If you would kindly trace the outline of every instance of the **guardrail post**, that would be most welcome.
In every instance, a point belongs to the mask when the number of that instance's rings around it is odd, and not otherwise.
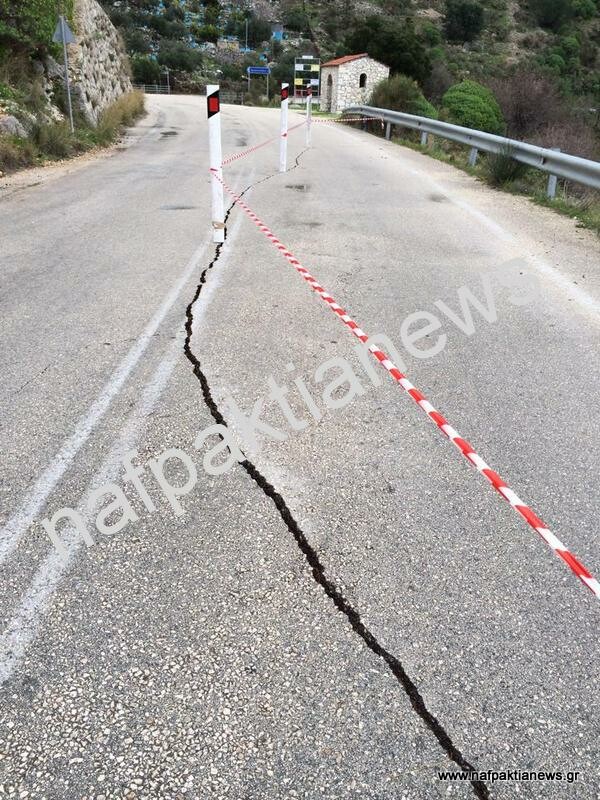
[[[387,122],[386,125],[385,134],[385,138],[388,140],[392,139],[391,138],[392,127],[391,122]]]
[[[209,160],[212,197],[212,213],[213,243],[223,243],[225,239],[224,211],[223,185],[221,181],[222,175],[222,153],[219,85],[208,85],[206,89],[209,142]]]
[[[422,131],[421,134],[421,138],[420,142],[421,146],[427,146],[428,142],[428,134],[426,131]]]
[[[550,199],[554,199],[556,195],[557,183],[557,175],[550,174],[548,178],[547,191],[547,197]],[[557,152],[561,152],[561,148],[550,148]]]
[[[287,148],[288,126],[288,113],[289,91],[289,83],[282,83],[281,88],[281,123],[280,128],[281,132],[280,143],[280,164],[279,171],[283,173],[287,171]]]
[[[469,165],[475,166],[479,152],[490,153],[497,153],[509,147],[515,159],[531,168],[541,170],[547,174],[555,173],[557,179],[572,181],[600,190],[600,162],[570,155],[559,151],[552,154],[548,149],[527,143],[448,123],[390,110],[361,105],[353,105],[346,108],[345,112],[354,114],[357,118],[375,116],[390,123],[396,136],[402,137],[405,129],[428,132],[431,137],[437,137],[458,143],[467,148]],[[552,180],[549,187],[549,195],[558,189]]]

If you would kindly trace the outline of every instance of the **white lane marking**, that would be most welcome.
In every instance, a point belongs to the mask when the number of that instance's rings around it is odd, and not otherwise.
[[[65,574],[74,563],[76,554],[82,548],[82,542],[75,528],[65,526],[61,531],[61,537],[67,551],[66,559],[53,546],[38,569],[30,585],[21,598],[18,608],[0,637],[0,686],[11,677],[37,632],[41,617],[48,609],[53,596]],[[137,440],[144,429],[146,420],[153,410],[166,386],[176,364],[182,359],[184,333],[182,330],[145,386],[140,400],[128,418],[101,467],[89,484],[77,508],[86,521],[90,521],[86,500],[91,491],[115,479],[119,473],[122,461],[127,452],[133,449]],[[245,217],[240,214],[227,237],[228,246],[222,251],[219,272],[203,288],[201,296],[202,305],[194,310],[194,321],[196,325],[205,315],[211,295],[222,281],[223,269],[226,265],[234,242]]]
[[[75,457],[104,415],[143,355],[155,333],[200,262],[207,247],[212,242],[212,233],[207,239],[195,252],[185,268],[181,277],[165,298],[162,304],[122,361],[114,371],[96,399],[85,414],[80,418],[73,433],[63,444],[46,469],[26,495],[20,507],[0,530],[0,565],[4,563],[14,551],[25,533],[43,507],[49,496],[72,463]]]
[[[593,296],[566,277],[556,268],[540,257],[535,255],[528,255],[527,258],[537,270],[573,299],[583,308],[600,316],[600,303]],[[468,203],[449,194],[448,190],[424,172],[412,168],[407,171],[421,179],[423,178],[429,182],[431,186],[442,194],[449,196],[452,203],[469,214],[480,222],[504,242],[513,244],[518,242],[518,238],[511,233],[484,213],[475,208]]]

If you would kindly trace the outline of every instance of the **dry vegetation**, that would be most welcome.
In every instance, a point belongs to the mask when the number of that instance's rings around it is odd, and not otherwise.
[[[118,138],[126,127],[132,125],[144,112],[144,95],[140,92],[133,92],[123,96],[103,112],[96,128],[79,124],[73,136],[67,122],[35,124],[30,133],[30,138],[25,139],[11,136],[0,136],[0,170],[7,172],[26,166],[30,166],[51,159],[61,159],[85,152],[96,147],[109,145]]]

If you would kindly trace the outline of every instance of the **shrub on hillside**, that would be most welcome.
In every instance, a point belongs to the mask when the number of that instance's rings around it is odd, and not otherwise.
[[[442,43],[443,37],[440,28],[436,25],[426,19],[420,26],[419,32],[426,44],[432,47],[434,47]]]
[[[534,136],[556,118],[564,116],[564,101],[560,94],[557,84],[551,77],[527,67],[520,67],[510,74],[489,81],[488,86],[493,93],[501,109],[506,124],[507,136],[518,139],[526,139]]]
[[[62,123],[54,123],[37,125],[34,131],[34,140],[41,152],[55,158],[65,158],[71,155],[74,150],[74,141],[68,123],[60,122]]]
[[[137,84],[158,84],[161,80],[161,70],[159,64],[153,59],[148,56],[135,54],[131,58],[131,64],[133,75],[133,81]]]
[[[444,61],[440,59],[434,61],[430,75],[423,84],[424,92],[427,98],[434,104],[439,105],[443,96],[448,89],[455,83],[455,79]]]
[[[162,39],[158,56],[158,63],[171,69],[192,72],[202,65],[202,55],[196,50],[190,47],[185,43],[181,41],[168,39]]]
[[[446,9],[444,21],[444,28],[446,36],[450,41],[463,42],[469,42],[475,40],[482,31],[484,20],[484,14],[483,7],[474,0],[446,0]]]
[[[421,82],[427,78],[431,69],[430,57],[410,18],[402,21],[393,18],[389,19],[378,15],[372,15],[363,19],[359,19],[346,38],[343,51],[353,53],[368,52],[370,56],[389,66],[392,73],[401,73],[412,77]]]
[[[4,48],[32,52],[50,48],[57,20],[56,0],[0,0],[0,50]],[[68,16],[72,16],[73,6],[73,0],[67,0],[63,5],[63,12]]]
[[[492,153],[487,155],[485,162],[485,173],[487,181],[493,186],[498,187],[504,187],[509,186],[516,180],[524,176],[528,169],[527,165],[517,161],[513,158],[513,151],[511,147],[507,146],[498,153]]]
[[[287,29],[297,32],[303,32],[309,28],[309,21],[306,13],[301,3],[288,9],[284,14],[283,19],[283,23]]]
[[[123,128],[131,125],[144,113],[144,96],[142,92],[134,91],[123,95],[107,108],[100,116],[95,133],[95,137],[98,143],[104,145],[114,141],[121,132]]]
[[[572,9],[575,16],[582,19],[590,19],[594,17],[598,11],[594,0],[572,0]]]
[[[529,0],[529,7],[539,25],[544,28],[548,28],[557,32],[564,23],[568,21],[572,15],[573,11],[571,0]]]
[[[599,149],[591,118],[574,110],[572,100],[562,94],[558,85],[549,75],[522,66],[503,78],[490,81],[489,86],[495,94],[506,122],[507,134],[513,138],[548,147],[560,147],[564,152],[590,158],[597,158]]]
[[[104,111],[96,128],[83,125],[77,127],[74,136],[67,122],[37,124],[33,126],[31,138],[27,139],[0,135],[0,171],[11,170],[36,163],[41,158],[64,158],[90,149],[99,145],[107,145],[114,141],[125,126],[131,125],[144,112],[144,95],[140,92],[132,92],[122,96]]]
[[[462,126],[500,135],[504,132],[505,125],[501,110],[492,92],[482,85],[470,80],[466,80],[451,87],[444,95],[442,99],[443,114],[451,122]]]
[[[31,165],[35,162],[37,155],[37,151],[34,143],[29,140],[10,136],[0,135],[0,171],[4,172]]]
[[[437,112],[433,105],[425,99],[416,81],[404,75],[396,75],[391,78],[379,82],[375,87],[371,95],[370,104],[376,107],[399,111],[411,114],[433,118],[437,118]]]
[[[600,149],[597,136],[588,120],[583,117],[572,113],[552,122],[542,129],[534,138],[534,143],[544,146],[560,148],[561,151],[573,155],[594,160],[600,160]]]

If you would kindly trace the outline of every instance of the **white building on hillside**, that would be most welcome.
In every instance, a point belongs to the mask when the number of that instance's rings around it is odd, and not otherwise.
[[[374,87],[378,82],[389,77],[389,67],[369,57],[367,53],[348,55],[332,60],[321,65],[321,110],[337,113],[350,105],[363,104],[367,102]]]

